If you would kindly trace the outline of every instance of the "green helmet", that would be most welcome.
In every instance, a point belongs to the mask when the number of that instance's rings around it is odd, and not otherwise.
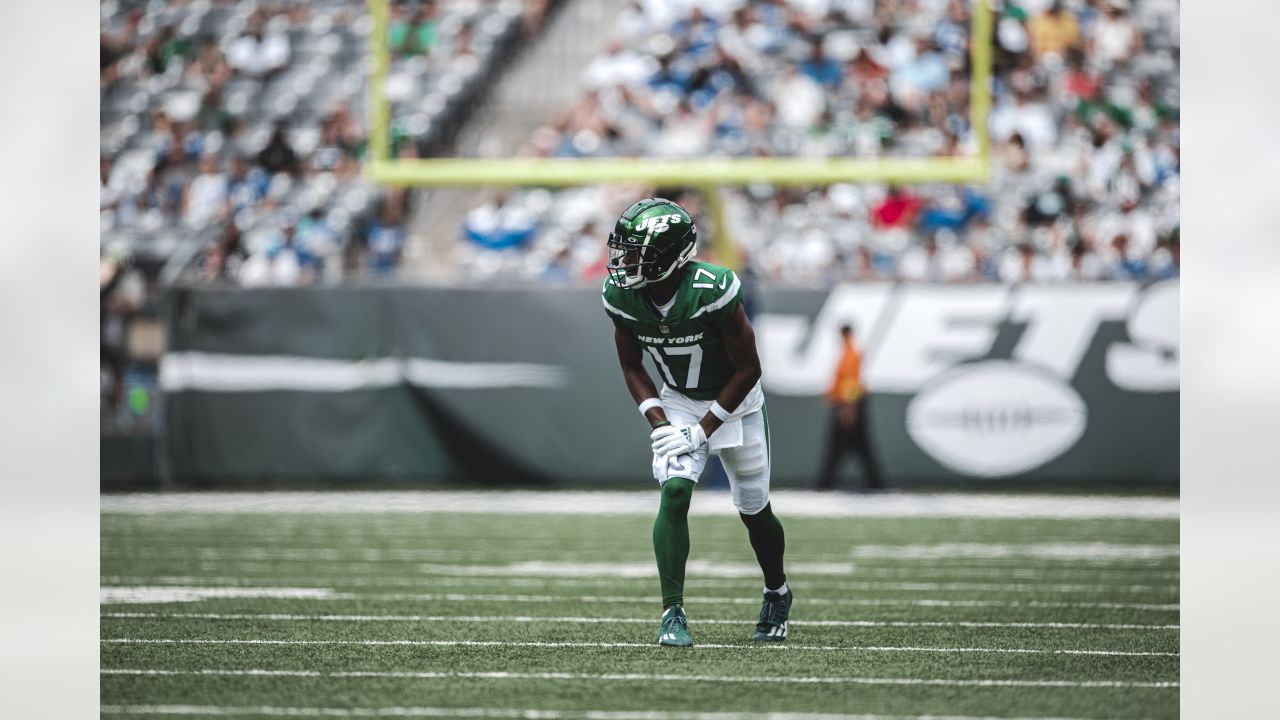
[[[623,212],[608,240],[609,254],[607,269],[615,285],[625,289],[634,289],[665,279],[691,259],[695,252],[697,236],[696,229],[689,213],[676,203],[662,198],[648,198],[635,203]]]

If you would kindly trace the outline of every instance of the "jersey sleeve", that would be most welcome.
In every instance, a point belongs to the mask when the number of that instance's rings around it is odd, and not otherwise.
[[[742,284],[736,273],[726,268],[721,277],[711,290],[704,292],[700,299],[703,303],[693,314],[692,318],[702,320],[707,326],[718,329],[724,326],[730,318],[734,316],[742,302]]]
[[[636,318],[618,307],[619,305],[616,288],[610,281],[606,279],[603,284],[601,293],[603,306],[606,313],[615,323],[621,320],[631,320],[635,322]]]

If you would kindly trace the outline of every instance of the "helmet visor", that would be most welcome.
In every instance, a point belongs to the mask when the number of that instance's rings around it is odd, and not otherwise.
[[[629,242],[615,235],[611,235],[608,242],[609,254],[606,267],[614,283],[620,287],[634,287],[644,283],[644,267],[646,263],[646,255],[651,254],[655,248],[634,242]]]

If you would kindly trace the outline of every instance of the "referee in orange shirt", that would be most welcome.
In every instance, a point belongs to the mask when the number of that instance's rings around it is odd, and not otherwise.
[[[836,472],[844,453],[851,451],[857,455],[863,466],[868,489],[875,490],[883,489],[879,466],[876,461],[869,437],[866,394],[861,377],[861,356],[855,345],[852,326],[846,324],[841,326],[842,353],[827,394],[827,400],[832,406],[831,424],[822,469],[815,487],[818,490],[832,490],[836,483]]]

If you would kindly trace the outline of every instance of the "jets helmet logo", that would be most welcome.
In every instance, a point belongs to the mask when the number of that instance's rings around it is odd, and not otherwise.
[[[677,224],[681,222],[681,216],[678,214],[670,214],[644,218],[635,226],[636,232],[647,231],[646,238],[650,238],[657,234],[663,233],[668,230],[671,224]]]

